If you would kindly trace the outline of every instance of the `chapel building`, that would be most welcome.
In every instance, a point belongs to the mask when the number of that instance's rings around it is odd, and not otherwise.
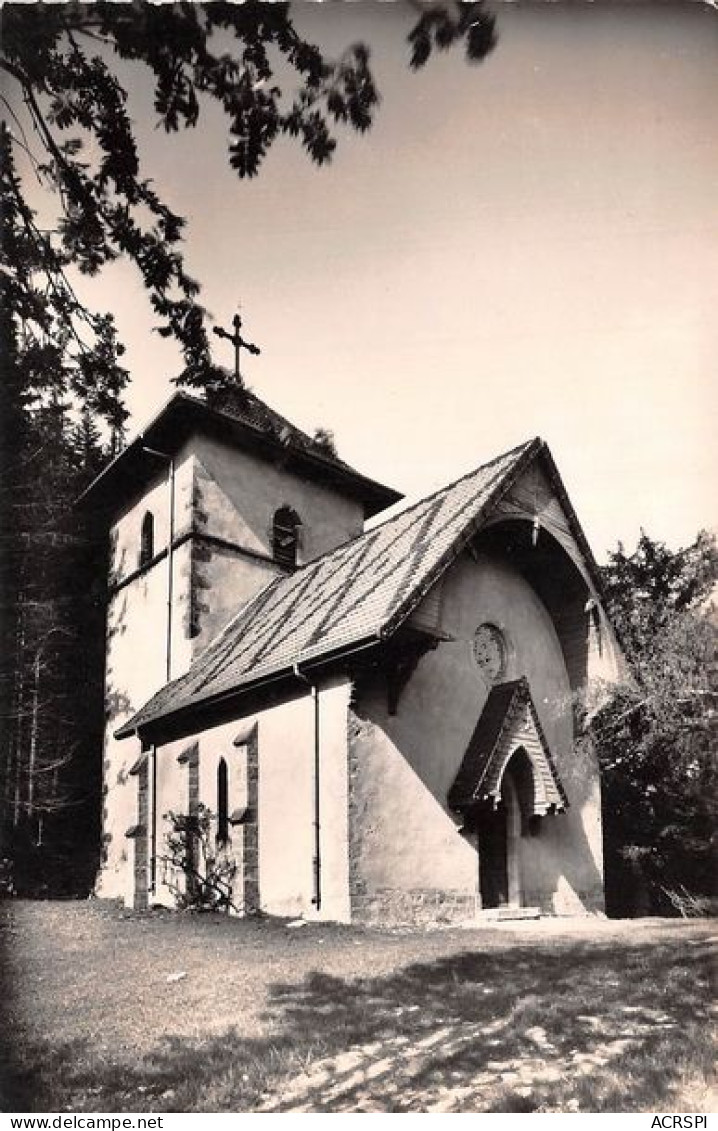
[[[620,679],[623,661],[602,601],[597,567],[545,442],[537,438],[493,459],[431,496],[381,519],[381,512],[401,500],[397,492],[361,475],[242,387],[207,402],[179,392],[91,486],[86,500],[106,511],[110,545],[103,815],[103,860],[97,893],[136,907],[173,904],[182,879],[168,858],[168,813],[212,812],[212,847],[235,865],[229,900],[237,912],[377,923],[458,922],[482,916],[587,914],[603,911],[600,784],[597,766],[576,741],[576,701],[584,688]]]

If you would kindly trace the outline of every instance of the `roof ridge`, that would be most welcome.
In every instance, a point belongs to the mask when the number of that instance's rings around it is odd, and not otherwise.
[[[529,449],[534,444],[543,444],[541,438],[536,436],[498,455],[485,463],[475,467],[444,486],[433,491],[417,500],[390,518],[372,528],[377,529],[396,518],[429,501],[453,489],[464,481],[509,457]]]
[[[245,416],[234,416],[230,409],[220,403],[214,404],[209,400],[185,394],[193,402],[232,419],[237,419],[261,433],[265,433],[268,428],[286,428],[301,445],[306,452],[331,465],[336,465],[359,474],[353,466],[347,463],[336,452],[332,453],[323,448],[310,434],[287,417],[248,385],[243,385],[236,387],[230,387],[224,391],[246,397],[265,419],[264,425]]]
[[[447,493],[463,482],[509,457],[529,449],[532,444],[544,444],[540,437],[536,437],[504,452],[483,464],[479,465],[442,487],[435,490],[411,503],[393,515],[388,517],[337,546],[297,568],[293,576],[310,567],[353,545],[366,537],[370,536],[396,522],[414,510],[443,494]]]

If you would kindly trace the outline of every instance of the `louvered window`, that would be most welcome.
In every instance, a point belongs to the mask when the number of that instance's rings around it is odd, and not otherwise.
[[[273,531],[273,556],[276,562],[286,568],[291,569],[296,568],[299,533],[301,522],[295,511],[288,507],[282,507],[274,514]]]

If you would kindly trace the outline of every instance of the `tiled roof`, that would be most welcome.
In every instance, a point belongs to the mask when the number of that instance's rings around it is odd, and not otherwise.
[[[349,466],[324,444],[314,439],[274,409],[245,386],[231,387],[224,390],[208,393],[206,402],[213,410],[240,421],[268,435],[279,439],[285,446],[308,452],[322,459],[349,469]],[[201,399],[194,397],[187,397],[197,403],[202,404]]]
[[[309,436],[245,387],[212,391],[204,399],[181,392],[175,393],[135,439],[111,461],[79,497],[83,504],[104,505],[116,511],[124,498],[135,495],[161,466],[157,458],[168,458],[178,452],[185,441],[199,431],[217,437],[235,446],[255,452],[260,458],[280,461],[310,480],[317,481],[361,502],[366,517],[372,516],[401,499],[398,492],[365,476],[340,459],[328,446]]]
[[[544,813],[552,808],[559,810],[567,807],[566,797],[557,772],[532,699],[528,681],[524,677],[492,686],[448,797],[449,806],[459,811],[483,800],[499,800],[505,762],[517,745],[523,746],[534,767],[534,813]]]
[[[164,687],[116,733],[121,738],[177,712],[290,671],[295,666],[340,653],[368,640],[386,638],[403,622],[478,527],[489,506],[501,496],[543,445],[541,440],[533,440],[497,458],[367,532],[287,576],[278,577],[246,604],[196,659],[186,674]]]

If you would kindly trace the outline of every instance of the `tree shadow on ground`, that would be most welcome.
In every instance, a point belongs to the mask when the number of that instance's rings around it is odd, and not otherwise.
[[[529,944],[504,950],[468,950],[434,961],[411,964],[388,976],[344,979],[316,971],[299,983],[275,984],[269,988],[268,1037],[254,1040],[236,1027],[212,1038],[160,1040],[152,1054],[137,1062],[129,1056],[102,1055],[82,1041],[53,1048],[17,1046],[7,1066],[5,1110],[150,1111],[274,1110],[417,1111],[666,1110],[689,1075],[709,1077],[710,950],[705,939],[674,940],[617,945],[615,941]]]

